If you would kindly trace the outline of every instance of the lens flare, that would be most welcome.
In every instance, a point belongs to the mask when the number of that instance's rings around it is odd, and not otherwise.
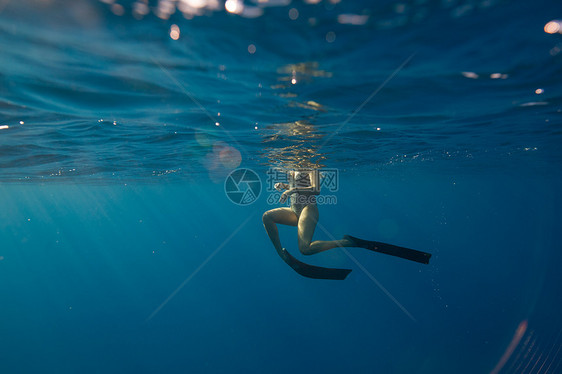
[[[227,0],[225,3],[225,9],[230,13],[236,14],[240,14],[244,11],[244,6],[242,2],[238,0]]]
[[[219,159],[221,163],[224,167],[234,169],[240,166],[242,158],[240,152],[235,148],[227,146],[225,148],[219,151]]]
[[[562,21],[555,20],[548,22],[544,27],[544,31],[549,34],[562,33]]]
[[[496,374],[500,372],[500,371],[511,356],[515,350],[519,343],[521,339],[524,335],[527,329],[528,324],[527,320],[523,320],[518,326],[510,343],[506,349],[504,353],[495,367],[489,374]]]
[[[299,11],[295,8],[291,8],[289,11],[289,17],[291,20],[295,20],[298,19],[299,15]]]
[[[170,29],[170,38],[174,40],[178,40],[180,36],[180,28],[175,24],[173,24]]]

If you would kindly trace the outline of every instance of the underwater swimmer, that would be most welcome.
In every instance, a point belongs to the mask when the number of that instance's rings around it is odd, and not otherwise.
[[[275,188],[280,191],[284,190],[280,198],[281,204],[290,199],[290,208],[285,207],[269,210],[263,214],[263,222],[265,229],[277,252],[282,259],[297,272],[302,275],[310,278],[343,280],[352,271],[348,269],[338,269],[318,267],[302,263],[292,256],[281,244],[276,224],[281,224],[298,227],[298,243],[299,251],[305,255],[311,255],[337,247],[358,247],[426,264],[428,263],[432,254],[379,242],[365,240],[346,235],[341,240],[325,241],[311,241],[319,218],[318,208],[316,202],[316,197],[320,191],[319,174],[317,170],[291,171],[288,175],[289,184],[283,183],[276,183]]]

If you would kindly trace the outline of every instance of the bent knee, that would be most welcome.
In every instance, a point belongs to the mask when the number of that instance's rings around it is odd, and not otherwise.
[[[272,222],[273,220],[271,213],[270,212],[272,211],[266,211],[262,216],[262,220],[264,224],[268,222]]]
[[[308,243],[299,243],[299,250],[301,253],[302,254],[307,256],[315,253],[311,248],[310,244]]]

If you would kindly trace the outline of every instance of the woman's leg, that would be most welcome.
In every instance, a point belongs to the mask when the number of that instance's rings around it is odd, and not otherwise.
[[[343,239],[331,241],[316,241],[312,242],[312,238],[319,218],[319,213],[316,204],[312,204],[306,206],[303,210],[298,221],[298,243],[300,252],[305,255],[310,255],[337,247],[350,247],[352,243],[348,239]]]
[[[297,226],[298,218],[294,212],[289,208],[283,207],[285,208],[278,208],[270,210],[264,213],[262,218],[265,229],[276,250],[279,252],[283,249],[279,238],[278,230],[276,224],[276,223],[293,226]]]

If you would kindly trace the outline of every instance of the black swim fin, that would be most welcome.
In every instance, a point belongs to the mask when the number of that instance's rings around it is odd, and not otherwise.
[[[398,257],[417,262],[425,264],[428,264],[430,259],[432,255],[428,253],[411,249],[374,241],[370,241],[357,238],[345,234],[343,238],[348,240],[354,243],[354,247],[359,247],[371,250],[377,252]]]
[[[302,262],[298,260],[290,254],[284,247],[281,251],[277,251],[280,257],[294,270],[301,275],[305,277],[319,279],[344,280],[351,271],[350,269],[327,268],[310,265]]]

